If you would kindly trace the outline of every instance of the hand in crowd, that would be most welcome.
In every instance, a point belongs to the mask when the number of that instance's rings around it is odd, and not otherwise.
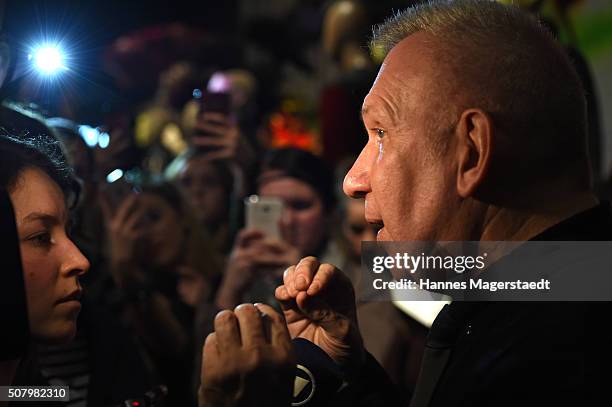
[[[295,363],[291,348],[291,341],[284,319],[269,306],[261,304],[242,304],[233,311],[226,310],[219,313],[215,319],[215,332],[207,337],[204,345],[199,400],[199,407],[240,406],[256,406],[285,407],[290,405],[293,386]]]
[[[195,127],[195,136],[191,139],[194,147],[210,150],[208,154],[209,158],[214,159],[227,159],[237,163],[251,160],[252,151],[243,138],[237,124],[227,116],[221,113],[209,112],[204,112],[199,117]]]
[[[266,238],[261,231],[245,229],[240,231],[236,239],[236,243],[229,259],[224,279],[217,296],[217,305],[221,308],[232,308],[239,303],[244,292],[255,279],[269,277],[276,277],[275,272],[280,277],[282,270],[299,260],[300,254],[298,249],[282,241],[276,239]]]
[[[305,257],[295,266],[289,267],[284,273],[283,284],[277,288],[275,294],[280,303],[283,310],[288,328],[292,338],[300,337],[309,340],[324,350],[334,361],[342,366],[350,366],[355,367],[361,365],[365,358],[365,351],[357,320],[354,289],[348,277],[333,265],[327,264],[320,264],[315,257]]]
[[[143,241],[148,231],[141,221],[147,209],[139,201],[139,196],[131,193],[119,206],[116,211],[112,210],[108,197],[102,196],[101,205],[104,214],[110,246],[110,264],[114,279],[120,287],[138,286],[146,280],[145,274],[138,266],[139,260],[143,255]]]

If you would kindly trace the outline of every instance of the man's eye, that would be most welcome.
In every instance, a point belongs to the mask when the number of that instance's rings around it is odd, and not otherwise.
[[[385,135],[386,134],[385,130],[379,128],[375,128],[374,131],[376,135],[379,139],[382,139]]]

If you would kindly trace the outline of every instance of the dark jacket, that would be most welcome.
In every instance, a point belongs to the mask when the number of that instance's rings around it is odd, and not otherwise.
[[[462,406],[570,406],[589,405],[588,398],[597,396],[588,389],[588,372],[595,372],[609,352],[609,345],[599,346],[606,343],[602,321],[609,318],[610,303],[545,302],[531,303],[503,302],[485,302],[475,303],[457,302],[446,306],[439,315],[430,331],[421,372],[411,407]],[[533,240],[548,241],[585,241],[612,240],[612,216],[607,202],[570,218],[537,235]]]
[[[420,374],[410,407],[497,406],[571,406],[594,405],[590,400],[601,400],[600,393],[608,387],[596,386],[590,381],[594,374],[609,370],[610,341],[606,321],[610,319],[610,303],[548,302],[455,302],[442,309],[429,332]],[[533,239],[544,241],[612,241],[612,214],[608,202],[574,216],[550,228]],[[332,405],[369,406],[388,406],[403,405],[392,395],[393,390],[379,377],[383,374],[372,357],[359,374],[359,379],[348,394],[352,402],[346,404],[338,403]]]

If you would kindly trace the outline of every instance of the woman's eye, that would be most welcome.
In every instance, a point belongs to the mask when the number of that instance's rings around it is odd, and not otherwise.
[[[296,200],[298,201],[293,201],[288,203],[288,206],[297,211],[309,209],[313,204],[313,202],[305,200]]]
[[[380,139],[384,138],[385,134],[386,134],[385,130],[379,128],[375,128],[374,131],[377,137]]]
[[[30,241],[36,245],[37,246],[48,246],[51,242],[51,237],[50,233],[46,232],[45,232],[33,236],[28,239]]]

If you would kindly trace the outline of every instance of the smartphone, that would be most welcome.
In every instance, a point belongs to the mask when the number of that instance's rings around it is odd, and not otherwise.
[[[0,189],[0,239],[3,249],[0,258],[0,321],[2,321],[2,333],[0,337],[0,360],[12,360],[21,358],[25,353],[30,340],[29,324],[27,310],[27,301],[19,247],[19,243],[13,208],[8,194],[4,189]]]
[[[200,97],[196,98],[200,104],[200,110],[199,115],[207,113],[214,113],[221,114],[227,117],[230,115],[231,107],[230,95],[227,93],[205,91],[199,93]],[[192,136],[197,139],[201,139],[209,137],[217,137],[217,134],[212,134],[208,132],[198,131]],[[218,151],[218,147],[210,146],[205,147],[200,145],[196,149],[201,152],[213,152]],[[216,122],[210,120],[213,124]]]
[[[247,229],[253,229],[260,230],[267,237],[281,239],[281,235],[279,225],[283,210],[283,200],[276,198],[272,198],[260,197],[256,195],[252,195],[245,199],[246,225]]]
[[[218,113],[229,116],[231,112],[231,101],[229,93],[215,92],[205,91],[199,99],[201,107],[201,113],[211,112]]]

